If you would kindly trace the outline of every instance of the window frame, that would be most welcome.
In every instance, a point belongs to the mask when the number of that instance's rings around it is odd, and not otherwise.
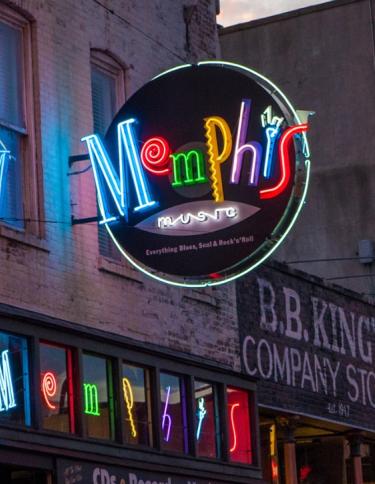
[[[79,384],[81,395],[81,402],[79,416],[81,425],[84,429],[84,437],[89,440],[95,441],[112,443],[117,441],[118,437],[115,424],[117,415],[116,407],[119,403],[115,401],[114,395],[117,390],[114,384],[115,376],[115,371],[113,358],[107,354],[101,353],[83,348],[77,348],[80,353],[80,366],[79,371],[80,375]],[[85,411],[85,399],[83,387],[84,387],[84,365],[83,360],[85,356],[92,357],[104,360],[105,364],[106,378],[106,390],[108,402],[108,426],[109,436],[107,437],[89,436],[89,422],[88,415]],[[76,394],[77,392],[77,384],[76,386]]]
[[[109,77],[114,81],[115,85],[114,116],[125,102],[126,98],[125,73],[126,67],[113,55],[107,51],[92,48],[90,54],[90,78],[92,83],[92,74],[93,68],[97,69],[103,74]],[[121,266],[124,265],[122,255],[120,254],[115,246],[107,253],[103,254],[100,242],[102,236],[104,239],[106,244],[113,244],[112,240],[104,227],[98,228],[97,239],[98,244],[99,266],[101,268],[100,260],[103,259],[113,262]],[[93,133],[94,131],[94,113],[92,113]],[[91,91],[91,100],[93,100],[93,94]]]
[[[155,422],[159,428],[159,442],[161,451],[166,454],[184,456],[188,456],[193,454],[196,458],[195,447],[193,451],[191,443],[191,437],[190,433],[194,433],[190,423],[189,413],[192,412],[190,408],[192,403],[190,393],[188,389],[189,384],[188,379],[190,376],[186,371],[181,373],[176,371],[163,368],[159,370],[158,381],[159,385],[155,390],[155,394],[159,399],[159,413],[157,422]],[[162,421],[161,416],[162,416],[161,377],[160,379],[161,374],[167,375],[178,379],[179,383],[179,387],[181,411],[182,437],[181,437],[183,450],[178,450],[163,448],[163,436]]]
[[[76,392],[74,386],[74,379],[73,375],[75,365],[76,367],[75,349],[68,345],[53,341],[50,341],[46,339],[39,339],[38,346],[38,354],[39,366],[38,364],[39,372],[38,371],[39,379],[39,388],[42,389],[42,376],[40,350],[42,345],[46,345],[52,347],[64,350],[66,359],[66,372],[68,384],[68,395],[67,399],[68,407],[68,418],[69,432],[63,432],[45,427],[43,423],[43,410],[42,412],[43,401],[42,390],[39,395],[40,405],[39,404],[40,410],[41,421],[40,423],[41,427],[44,431],[51,432],[63,435],[75,435],[77,432],[77,411],[75,402],[76,400]]]
[[[90,67],[93,66],[115,80],[115,86],[116,90],[115,95],[115,109],[119,110],[125,102],[126,98],[125,73],[126,67],[113,55],[108,52],[93,48],[91,49],[90,62]],[[90,73],[91,75],[91,68]]]
[[[196,391],[195,386],[195,382],[205,383],[211,386],[213,391],[214,422],[215,430],[214,441],[215,439],[215,449],[216,455],[215,457],[211,457],[199,455],[198,450],[198,445],[195,441],[196,453],[196,457],[199,459],[207,459],[215,462],[219,461],[223,459],[223,454],[222,450],[223,444],[223,434],[222,427],[223,423],[221,417],[220,407],[219,402],[219,392],[218,383],[215,381],[201,379],[199,376],[194,376],[192,381],[193,387],[192,385],[193,396],[192,400],[193,406],[193,411],[195,406],[195,393]],[[194,424],[193,429],[194,439],[196,436],[197,426],[196,419],[194,419]]]
[[[156,440],[155,442],[154,426],[154,422],[152,409],[153,393],[153,368],[143,364],[136,363],[125,358],[126,359],[120,359],[119,375],[120,379],[119,390],[122,399],[122,390],[123,368],[124,365],[132,366],[144,370],[145,395],[146,399],[147,416],[148,444],[136,443],[128,443],[124,434],[121,438],[124,444],[134,448],[138,448],[151,449],[155,448]],[[118,413],[121,419],[125,418],[125,408],[123,403],[120,398],[118,404],[120,408]],[[125,432],[124,427],[121,432]]]
[[[4,120],[0,120],[1,125],[21,135],[22,179],[22,194],[23,216],[25,222],[23,227],[17,227],[0,220],[0,236],[16,239],[27,244],[44,248],[43,244],[38,243],[46,236],[43,223],[43,204],[42,177],[40,129],[36,129],[40,124],[39,96],[36,87],[38,83],[38,77],[36,67],[35,36],[32,22],[20,13],[5,5],[0,4],[0,21],[20,31],[21,35],[22,109],[25,128],[13,125]]]

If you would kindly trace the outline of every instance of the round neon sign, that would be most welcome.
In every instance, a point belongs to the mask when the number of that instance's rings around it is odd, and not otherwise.
[[[306,194],[309,174],[309,150],[306,136],[307,124],[302,122],[290,103],[278,88],[261,75],[245,67],[223,62],[208,61],[193,65],[184,65],[161,74],[145,85],[130,98],[115,117],[103,141],[95,135],[85,137],[93,167],[101,219],[118,248],[134,266],[156,279],[176,285],[193,286],[217,285],[228,282],[253,269],[267,258],[283,240],[298,216]]]

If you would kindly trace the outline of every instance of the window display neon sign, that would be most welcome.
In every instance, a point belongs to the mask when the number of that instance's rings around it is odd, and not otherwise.
[[[179,286],[197,287],[228,282],[253,269],[267,258],[281,243],[293,225],[302,207],[306,194],[310,165],[306,133],[308,129],[307,116],[300,117],[282,92],[269,80],[249,68],[225,62],[211,61],[170,71],[157,77],[135,94],[117,114],[104,140],[93,134],[82,138],[88,147],[97,193],[100,220],[125,258],[137,268],[156,279]],[[229,203],[236,209],[241,203],[252,209],[247,218],[212,228],[212,221],[224,203]],[[173,257],[183,235],[195,252]],[[193,212],[192,207],[200,201],[206,206]],[[208,258],[203,247],[215,248]],[[231,241],[232,247],[225,247],[222,239]],[[194,230],[194,223],[199,223],[199,230]],[[177,206],[182,217],[176,216]],[[179,111],[174,110],[178,101]]]
[[[196,440],[199,440],[202,428],[203,421],[206,416],[207,412],[205,405],[205,401],[203,397],[198,399],[198,409],[197,413],[198,421],[196,436]]]
[[[162,417],[162,428],[164,435],[164,440],[169,443],[172,424],[172,420],[171,416],[167,413],[169,402],[171,387],[167,385],[166,390],[166,397],[163,414]]]
[[[57,390],[57,384],[56,377],[54,373],[49,371],[49,372],[44,373],[42,380],[41,386],[45,404],[52,410],[54,410],[58,407],[49,400],[55,396],[56,396]]]
[[[84,413],[95,416],[100,416],[100,415],[98,392],[97,384],[85,383],[83,384],[84,390],[84,405],[85,403]]]
[[[234,452],[237,446],[237,434],[235,422],[234,417],[234,413],[235,409],[239,408],[240,406],[239,402],[231,405],[231,410],[230,414],[231,424],[233,439],[233,444],[230,450],[231,453]]]
[[[14,395],[13,379],[12,378],[10,364],[8,355],[9,351],[5,349],[1,354],[0,382],[0,412],[8,411],[8,410],[17,406]]]
[[[137,435],[137,433],[133,416],[134,397],[133,394],[132,387],[129,380],[127,378],[123,378],[122,380],[123,390],[124,399],[126,404],[128,414],[128,418],[130,423],[131,430],[131,434],[134,439]]]

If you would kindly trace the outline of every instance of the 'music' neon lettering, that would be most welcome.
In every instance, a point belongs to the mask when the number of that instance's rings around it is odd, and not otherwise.
[[[199,211],[197,213],[193,213],[189,212],[180,214],[174,218],[172,216],[158,217],[157,222],[158,228],[166,228],[173,227],[177,225],[188,225],[193,223],[220,222],[226,218],[230,219],[238,217],[238,210],[234,207],[228,207],[226,208],[216,208],[213,212]]]
[[[117,132],[118,136],[119,168],[119,177],[100,138],[96,135],[85,136],[81,141],[86,141],[93,170],[96,187],[97,189],[99,209],[102,217],[101,223],[105,223],[116,220],[118,215],[127,217],[130,202],[126,200],[127,192],[126,167],[129,166],[136,194],[138,205],[133,208],[134,211],[145,210],[155,206],[156,202],[151,199],[148,183],[142,167],[135,139],[133,128],[134,119],[129,119],[119,124]],[[111,198],[116,207],[117,214],[115,216],[105,195],[105,185],[111,194]]]
[[[100,416],[99,403],[98,394],[98,390],[97,385],[88,383],[84,383],[84,398],[85,406],[84,413],[95,416]]]
[[[128,415],[129,420],[131,429],[131,433],[132,437],[136,437],[137,433],[132,412],[134,404],[134,400],[132,388],[130,382],[127,378],[123,378],[122,380],[123,388],[124,399],[126,404]]]
[[[167,385],[166,390],[166,397],[164,409],[162,419],[162,429],[164,433],[164,441],[169,442],[171,430],[172,422],[171,416],[167,413],[167,409],[169,404],[170,393],[171,387]]]
[[[251,106],[251,101],[248,99],[244,99],[241,104],[237,135],[236,140],[230,183],[237,184],[239,183],[243,163],[243,159],[245,152],[249,152],[252,154],[251,161],[251,167],[248,185],[252,186],[256,186],[258,183],[260,168],[262,153],[262,147],[259,142],[254,141],[250,143],[245,143],[246,135],[247,135]]]
[[[8,350],[4,350],[1,354],[0,382],[0,412],[8,410],[17,406],[15,401],[13,385],[8,354]]]

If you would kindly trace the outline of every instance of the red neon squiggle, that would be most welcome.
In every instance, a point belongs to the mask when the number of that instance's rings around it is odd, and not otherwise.
[[[51,372],[46,372],[43,377],[42,384],[42,390],[46,405],[52,410],[56,410],[56,405],[52,404],[49,399],[55,396],[56,394],[57,388],[57,384],[55,375]]]
[[[240,404],[238,403],[236,403],[232,405],[231,410],[231,422],[233,433],[233,445],[231,449],[230,450],[231,453],[236,449],[237,445],[237,438],[234,420],[234,409],[240,406]]]
[[[308,128],[308,124],[303,124],[290,127],[284,131],[280,139],[279,148],[279,155],[281,162],[281,178],[277,185],[271,188],[260,190],[260,199],[268,199],[273,198],[277,196],[284,191],[287,186],[289,182],[291,173],[290,171],[289,146],[295,134],[306,132]]]
[[[170,161],[169,156],[171,152],[168,142],[164,138],[160,137],[154,137],[147,140],[143,145],[141,152],[141,159],[142,163],[146,170],[154,174],[160,176],[169,174],[170,169],[168,165]]]

